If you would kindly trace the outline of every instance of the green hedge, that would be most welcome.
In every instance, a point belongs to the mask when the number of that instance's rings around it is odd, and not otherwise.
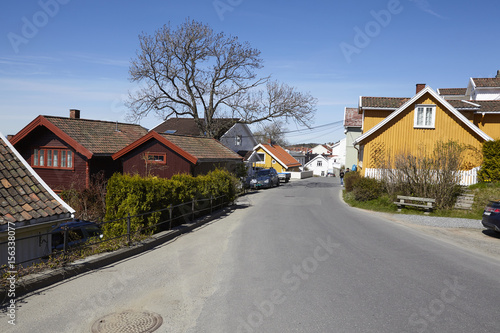
[[[154,231],[150,229],[154,224],[170,219],[168,210],[151,214],[146,213],[166,208],[170,205],[175,206],[190,201],[194,198],[199,199],[214,197],[226,196],[228,202],[234,200],[236,195],[236,179],[228,172],[224,170],[216,170],[207,174],[195,177],[185,174],[176,175],[169,179],[153,177],[143,178],[137,175],[128,175],[116,174],[111,177],[107,185],[106,208],[105,221],[118,221],[105,224],[103,229],[106,237],[111,237],[126,234],[126,223],[122,219],[129,215],[133,216],[143,214],[144,216],[135,217],[131,219],[131,232],[135,232],[140,229]],[[175,214],[181,214],[177,210]]]
[[[500,181],[500,139],[495,141],[487,141],[483,143],[483,163],[478,173],[479,180],[483,182],[496,182]]]

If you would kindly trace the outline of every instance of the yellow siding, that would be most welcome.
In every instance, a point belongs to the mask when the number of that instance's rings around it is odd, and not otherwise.
[[[363,132],[365,133],[382,121],[394,111],[374,110],[373,110],[364,111],[364,113]]]
[[[285,170],[278,161],[275,161],[275,163],[273,163],[273,157],[266,152],[266,151],[261,148],[260,148],[256,151],[259,153],[263,153],[265,154],[265,158],[264,163],[254,163],[254,167],[260,167],[268,169],[272,167],[273,168],[279,173],[284,172],[286,172],[286,168]]]
[[[500,114],[485,114],[484,116],[481,114],[476,114],[475,116],[474,123],[484,132],[488,135],[495,140],[500,140]]]
[[[467,127],[449,111],[428,95],[424,96],[406,109],[371,136],[368,139],[365,143],[364,151],[363,168],[378,168],[378,162],[390,156],[392,158],[399,153],[410,152],[416,154],[423,149],[430,151],[433,149],[436,142],[441,141],[445,142],[451,140],[474,147],[476,149],[481,150],[483,139]],[[435,129],[430,129],[414,128],[414,110],[416,104],[431,104],[436,105]],[[476,157],[468,163],[475,166],[479,165]],[[365,117],[365,125],[367,120]]]

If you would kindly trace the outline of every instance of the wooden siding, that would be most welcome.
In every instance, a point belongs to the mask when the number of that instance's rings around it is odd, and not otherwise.
[[[485,114],[483,115],[479,113],[475,115],[474,122],[480,129],[488,135],[495,140],[500,140],[500,114]]]
[[[380,110],[365,110],[364,112],[363,129],[363,133],[365,133],[378,124],[382,121],[394,111]]]
[[[15,147],[20,153],[52,190],[59,192],[72,186],[79,189],[85,188],[87,181],[87,158],[75,152],[67,143],[63,141],[50,131],[44,127],[39,127],[33,131],[20,142]],[[33,153],[34,149],[39,147],[66,148],[72,151],[74,156],[73,169],[67,170],[61,169],[39,168],[33,166]]]
[[[286,172],[286,168],[285,168],[277,161],[274,163],[272,163],[273,159],[273,157],[269,155],[266,151],[261,148],[257,149],[257,153],[264,153],[265,155],[265,159],[264,163],[254,163],[254,167],[260,167],[268,169],[270,168],[274,168],[278,173],[285,172]]]
[[[460,120],[431,97],[424,95],[375,133],[365,143],[364,148],[363,169],[380,167],[377,162],[387,158],[389,156],[394,157],[396,154],[404,152],[411,152],[415,154],[423,149],[432,150],[436,142],[441,141],[445,142],[451,140],[457,141],[462,144],[470,145],[480,150],[481,148],[483,139],[463,124]],[[431,104],[436,106],[435,128],[431,129],[414,128],[414,110],[416,104]],[[379,120],[379,116],[372,120],[367,117],[364,122],[372,123]],[[469,161],[472,164],[478,165],[478,161]],[[371,115],[367,112],[364,116]]]
[[[171,178],[174,174],[184,173],[193,174],[192,164],[178,154],[156,140],[150,140],[143,145],[125,155],[121,158],[123,165],[123,172],[130,174],[138,174],[144,177],[148,175],[164,178]],[[144,157],[147,152],[154,153],[166,153],[166,165],[146,163]]]

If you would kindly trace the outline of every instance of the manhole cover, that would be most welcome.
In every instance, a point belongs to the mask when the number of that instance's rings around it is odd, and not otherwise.
[[[110,314],[100,319],[92,325],[92,333],[122,333],[120,332],[129,333],[146,333],[153,332],[159,328],[162,324],[163,320],[161,316],[155,313],[149,312],[141,312],[129,310],[123,312]]]

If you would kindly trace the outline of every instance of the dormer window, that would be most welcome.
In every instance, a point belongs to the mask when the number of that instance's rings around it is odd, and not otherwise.
[[[424,104],[426,105],[416,105],[415,109],[414,124],[414,128],[435,128],[436,105],[430,105]]]

